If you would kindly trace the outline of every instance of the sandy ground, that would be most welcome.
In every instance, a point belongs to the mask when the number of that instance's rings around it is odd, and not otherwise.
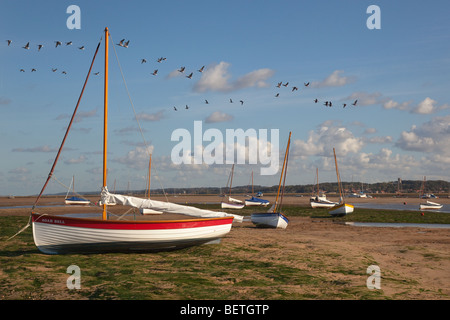
[[[238,245],[245,242],[262,245],[269,243],[277,243],[284,248],[285,254],[294,254],[313,255],[319,258],[324,270],[332,280],[348,282],[353,285],[366,286],[361,281],[361,270],[355,270],[355,275],[332,272],[333,268],[348,268],[373,265],[379,266],[381,273],[381,286],[384,296],[395,299],[399,296],[403,299],[450,299],[450,229],[406,228],[379,228],[351,226],[335,223],[330,219],[316,219],[301,217],[292,217],[287,230],[277,230],[267,229],[263,232],[256,232],[249,222],[235,225],[230,233],[223,240],[224,245]],[[169,198],[169,201],[182,203],[221,202],[219,196],[179,196]],[[35,198],[16,198],[12,199],[0,198],[0,206],[31,205]],[[405,201],[419,203],[419,198],[378,198],[376,199],[352,199],[352,203],[367,201],[376,201],[381,203]],[[0,215],[29,215],[30,209],[0,209]],[[285,197],[285,203],[307,205],[310,197]],[[44,197],[39,205],[61,203],[64,197]],[[450,203],[450,199],[440,197],[439,202],[445,204]],[[321,272],[315,268],[312,273]],[[269,200],[274,200],[270,197],[263,197]]]

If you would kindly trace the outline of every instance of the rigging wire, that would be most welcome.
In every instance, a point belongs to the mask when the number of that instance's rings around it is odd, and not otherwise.
[[[152,154],[143,133],[142,128],[138,119],[132,99],[127,85],[126,82],[122,68],[118,57],[117,52],[114,46],[113,47],[112,45],[119,68],[123,82],[133,111],[135,119],[138,125],[139,131],[144,142],[146,149],[147,152],[150,158]],[[169,201],[166,193],[164,187],[163,187],[158,175],[154,175],[160,184],[167,202]],[[112,43],[114,43],[112,39],[111,35],[109,32],[109,36]]]

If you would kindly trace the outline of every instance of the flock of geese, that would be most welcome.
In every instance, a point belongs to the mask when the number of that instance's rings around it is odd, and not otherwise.
[[[129,47],[130,40],[122,39],[115,45],[125,48]],[[288,88],[290,82],[278,82],[276,86],[278,88],[283,87]],[[332,101],[326,101],[322,104],[327,107],[333,107]],[[186,68],[183,66],[176,70],[184,75]],[[56,48],[63,45],[63,41],[54,41]],[[157,58],[156,62],[161,63],[168,59],[165,57]],[[22,48],[26,50],[30,50],[30,42],[27,42]],[[44,46],[43,44],[36,44],[38,53]],[[190,72],[189,74],[184,76],[188,79],[192,79],[194,72]],[[155,69],[150,75],[157,76],[159,69]],[[291,92],[297,91],[300,89],[296,86],[292,86]],[[69,46],[73,45],[73,41],[65,42],[65,46]],[[199,73],[203,73],[205,66],[203,66],[197,70]],[[8,48],[12,44],[12,40],[6,40]],[[142,64],[147,63],[147,59],[143,58],[140,60]],[[303,87],[310,87],[310,82],[305,82]],[[79,50],[85,50],[85,45],[78,47]],[[279,98],[281,93],[277,92],[275,95],[275,98]],[[359,100],[355,100],[351,105],[356,106],[358,101]],[[55,72],[59,69],[55,68],[51,68],[51,72]],[[31,72],[36,72],[38,69],[32,67]],[[319,101],[317,98],[313,100],[316,105]],[[178,107],[173,106],[174,111],[178,111]],[[347,105],[347,103],[343,103],[342,106],[344,109]],[[244,100],[239,101],[242,106],[244,105]],[[184,109],[188,111],[189,107],[187,104]],[[61,73],[66,75],[67,73],[64,69]],[[25,69],[22,68],[18,71],[25,72]],[[205,99],[205,104],[209,104],[209,101]],[[233,104],[233,101],[230,97],[229,102]],[[99,72],[95,72],[94,75],[99,75]]]

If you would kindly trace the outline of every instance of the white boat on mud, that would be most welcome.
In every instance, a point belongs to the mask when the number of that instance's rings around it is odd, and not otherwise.
[[[422,210],[436,209],[440,209],[444,206],[441,204],[429,201],[425,202],[427,203],[421,203],[419,207],[421,211]]]

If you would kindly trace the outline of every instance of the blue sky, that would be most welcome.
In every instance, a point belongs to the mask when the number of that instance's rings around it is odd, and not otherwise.
[[[153,153],[153,188],[212,186],[225,187],[231,165],[175,165],[170,159],[171,151],[178,142],[170,141],[173,131],[181,127],[193,133],[194,121],[203,121],[203,130],[217,129],[224,134],[226,129],[279,129],[279,146],[283,155],[289,131],[292,135],[287,184],[314,183],[316,166],[322,181],[336,181],[332,149],[336,148],[341,177],[346,181],[376,182],[403,179],[450,179],[450,98],[448,93],[450,85],[450,28],[446,22],[450,6],[448,1],[191,1],[74,1],[1,1],[0,30],[0,195],[28,195],[38,193],[47,176],[80,92],[98,41],[107,26],[115,44],[124,38],[131,41],[127,49],[114,44],[145,139]],[[67,185],[75,174],[77,191],[95,191],[101,188],[101,140],[103,85],[103,53],[102,49],[92,70],[101,74],[91,76],[75,123],[55,172],[55,178]],[[110,53],[110,110],[109,187],[116,181],[118,189],[144,189],[148,158],[121,76],[112,47]],[[258,165],[236,165],[233,185],[249,184],[251,170],[255,170],[255,184],[274,185],[278,183],[279,175],[259,176]],[[381,9],[381,30],[369,30],[365,23],[371,15],[365,11],[373,3]],[[78,5],[81,11],[81,29],[67,29],[66,22],[70,15],[66,11],[69,5]],[[54,180],[47,193],[67,191]],[[276,88],[278,82],[289,83],[288,87]],[[333,108],[323,106],[324,101],[333,101]],[[187,67],[183,75],[176,70],[183,66]],[[30,41],[30,50],[21,48]],[[55,48],[57,39],[64,44]],[[204,73],[196,71],[205,65]],[[45,45],[38,52],[37,44]],[[158,57],[167,57],[159,64]],[[192,79],[185,78],[192,71]],[[357,106],[350,105],[357,98]]]

